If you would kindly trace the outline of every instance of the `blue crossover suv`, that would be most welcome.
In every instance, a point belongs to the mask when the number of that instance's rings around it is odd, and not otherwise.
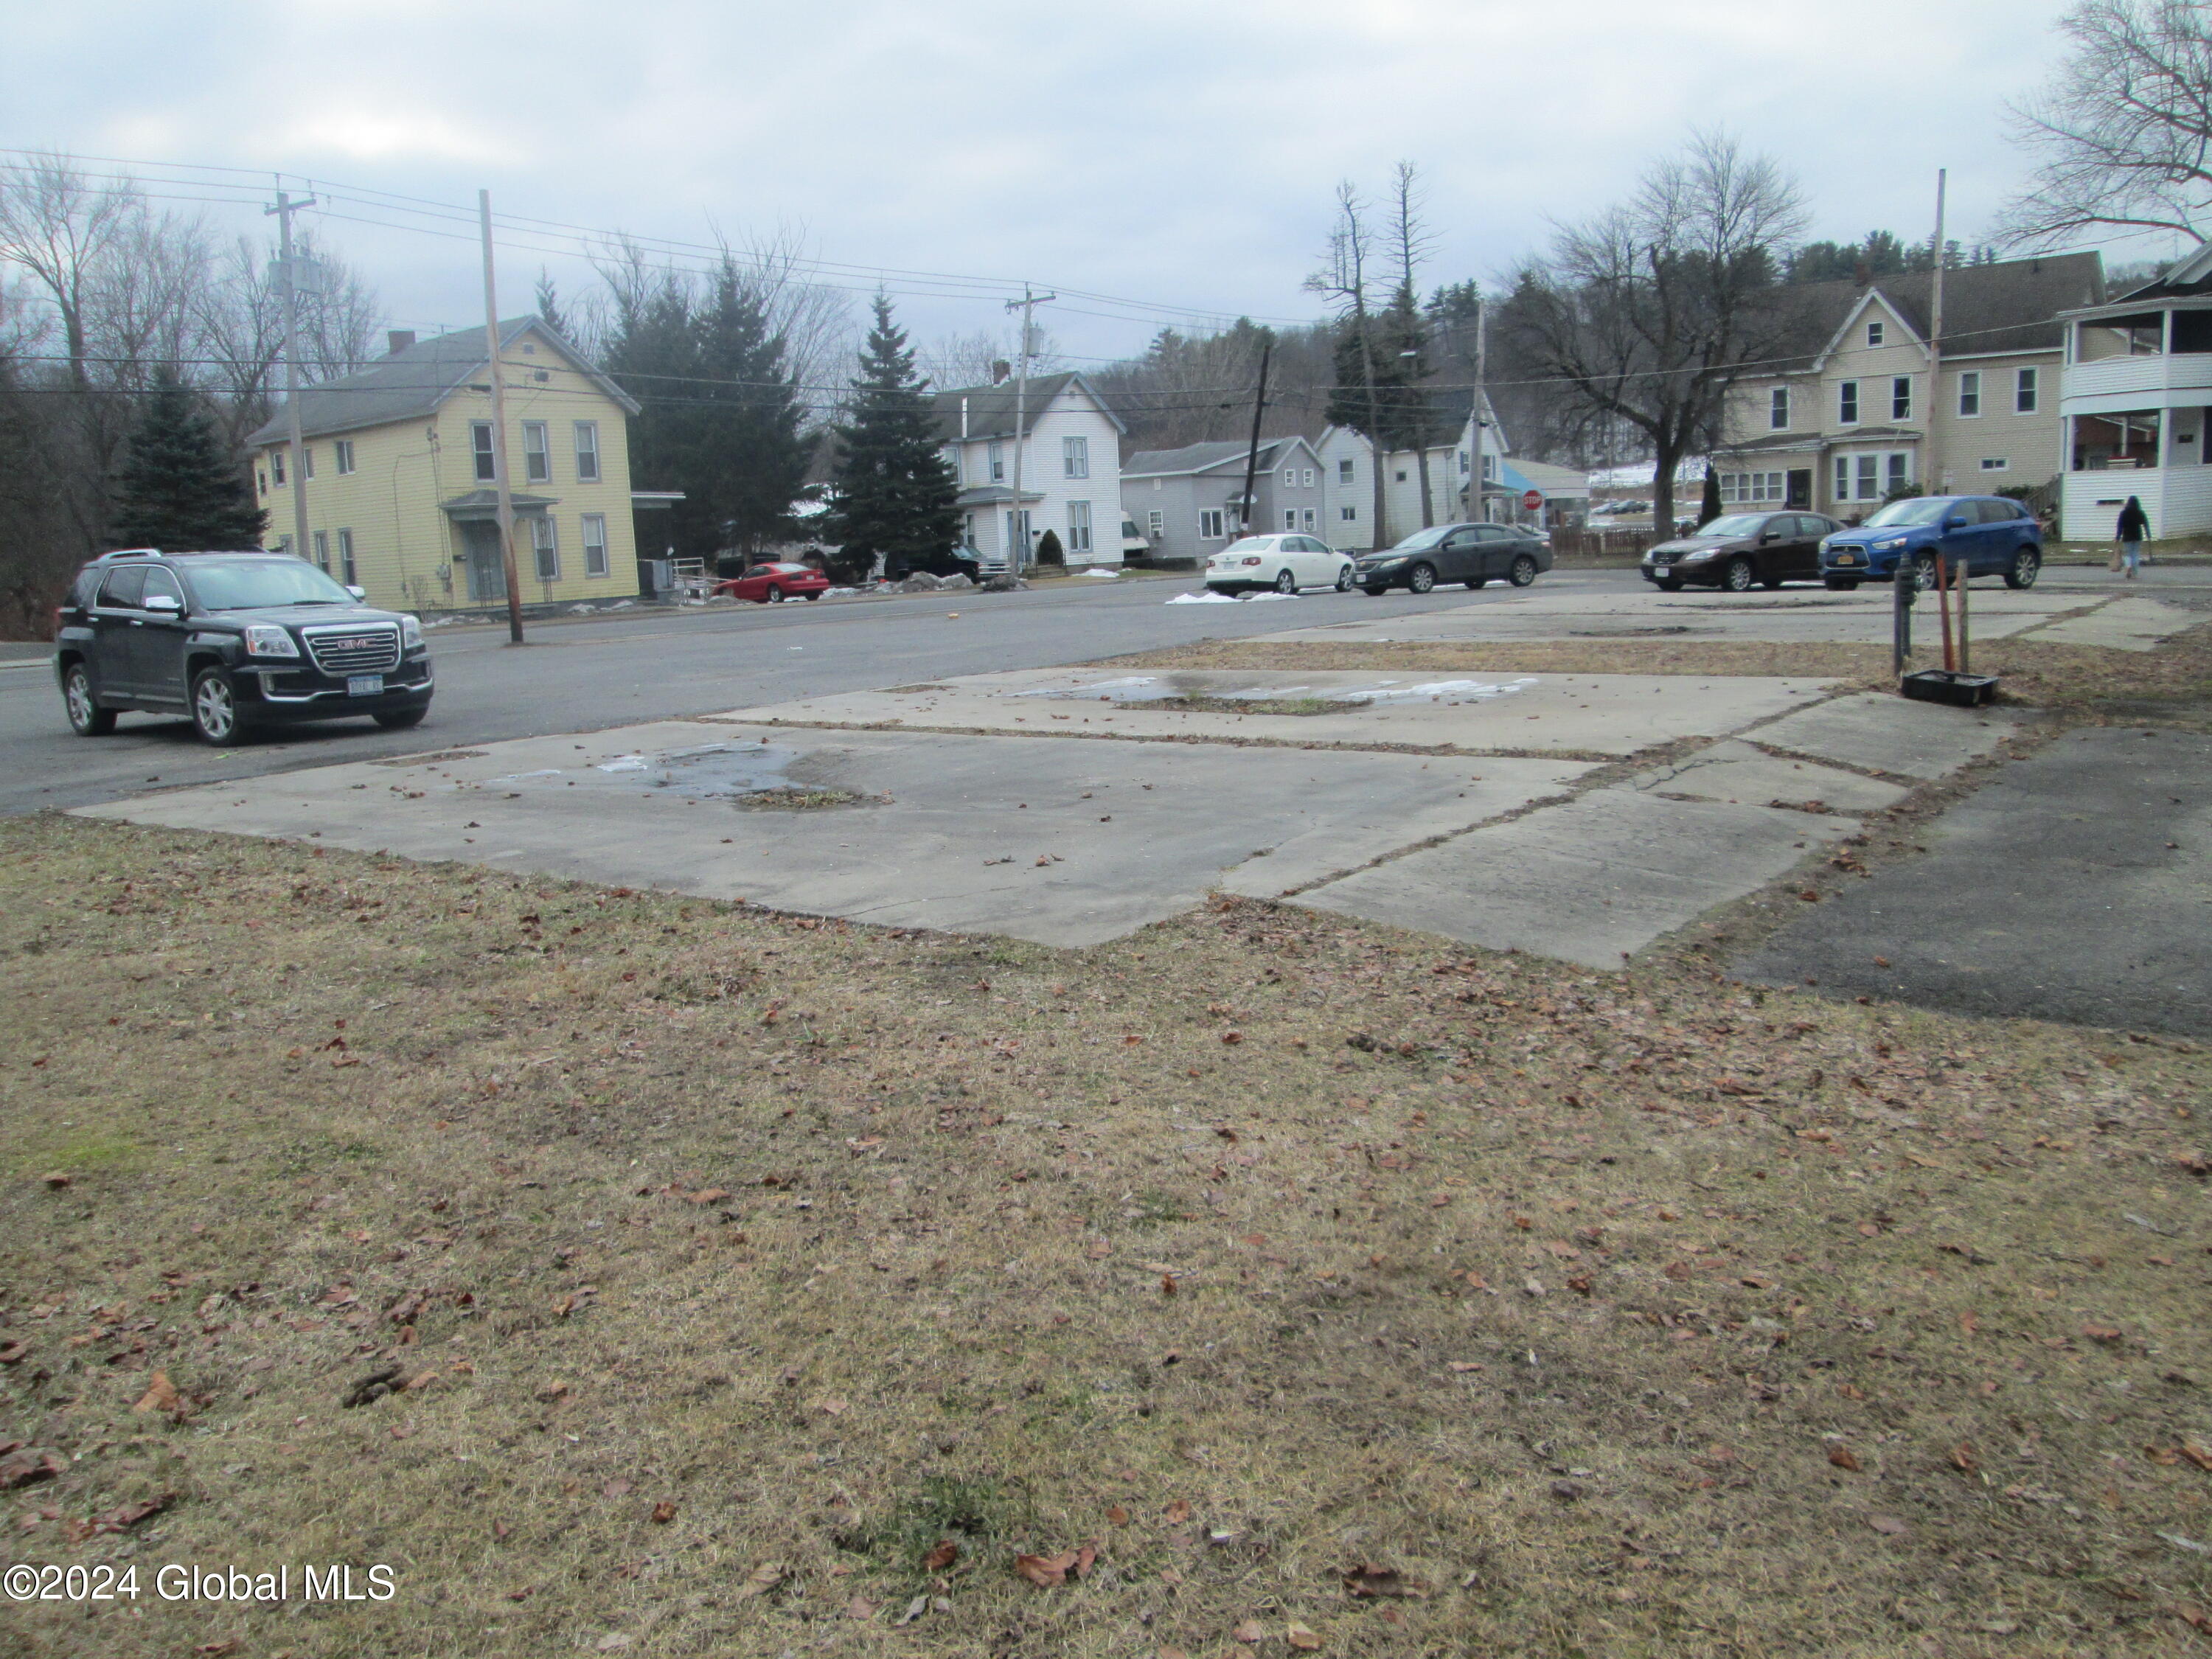
[[[1824,538],[1820,551],[1820,569],[1827,588],[1849,591],[1863,580],[1893,580],[1901,568],[1909,568],[1917,586],[1932,587],[1940,562],[1963,566],[1966,576],[2001,574],[2008,588],[2024,589],[2033,586],[2043,562],[2039,524],[2018,501],[2002,496],[1928,496],[1897,500],[1881,507],[1863,526],[1838,532]]]

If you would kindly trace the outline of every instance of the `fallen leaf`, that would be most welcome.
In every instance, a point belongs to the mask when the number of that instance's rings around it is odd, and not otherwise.
[[[1406,1577],[1397,1570],[1367,1563],[1342,1575],[1342,1583],[1353,1598],[1416,1598],[1426,1595],[1426,1586]]]
[[[228,1655],[236,1650],[239,1645],[238,1638],[228,1638],[196,1645],[192,1650],[195,1654],[210,1656],[210,1659],[218,1659],[219,1656]]]
[[[1448,1363],[1448,1369],[1454,1373],[1465,1373],[1480,1371],[1485,1369],[1484,1362],[1453,1361]]]
[[[1860,1472],[1861,1465],[1854,1453],[1845,1447],[1837,1446],[1831,1449],[1827,1455],[1827,1460],[1832,1465],[1850,1472]]]
[[[1177,1288],[1177,1280],[1174,1275],[1163,1273],[1160,1281],[1160,1290],[1163,1297],[1171,1297],[1176,1294]]]
[[[872,1619],[881,1605],[856,1594],[847,1603],[845,1611],[848,1617],[860,1620]]]
[[[1106,1511],[1106,1517],[1110,1524],[1117,1527],[1127,1524],[1130,1518],[1129,1511],[1124,1507],[1118,1505],[1112,1505]]]
[[[628,1477],[615,1477],[604,1483],[602,1490],[604,1497],[617,1498],[628,1495],[633,1489],[634,1483]]]
[[[1171,1502],[1164,1510],[1163,1517],[1169,1524],[1180,1524],[1188,1520],[1192,1513],[1192,1507],[1187,1500],[1177,1499]]]
[[[1079,1557],[1076,1551],[1068,1551],[1049,1557],[1030,1554],[1017,1554],[1013,1565],[1018,1574],[1036,1587],[1045,1589],[1058,1587],[1064,1583],[1067,1571],[1077,1564]]]
[[[67,1172],[52,1171],[39,1177],[48,1188],[58,1189],[68,1187],[72,1183],[73,1176]]]
[[[1911,1528],[1905,1522],[1897,1517],[1882,1515],[1868,1516],[1867,1523],[1871,1528],[1887,1535],[1899,1536],[1907,1534]]]
[[[502,1521],[495,1519],[492,1524],[491,1529],[495,1540],[503,1540],[513,1534],[513,1528]]]
[[[1233,1640],[1242,1643],[1256,1644],[1265,1638],[1265,1627],[1258,1620],[1246,1619],[1234,1626],[1231,1633]]]
[[[30,1353],[31,1348],[27,1341],[15,1340],[0,1346],[0,1364],[14,1364],[18,1363]]]
[[[1297,1621],[1291,1621],[1285,1629],[1285,1641],[1291,1649],[1310,1651],[1318,1650],[1323,1646],[1321,1637],[1309,1626]]]
[[[2179,1454],[2203,1470],[2212,1474],[2212,1451],[2193,1439],[2185,1439],[2178,1448]]]
[[[766,1594],[777,1589],[787,1576],[788,1571],[784,1563],[769,1561],[757,1567],[735,1593],[738,1600],[744,1600]]]
[[[1953,1449],[1950,1454],[1951,1462],[1962,1472],[1969,1474],[1978,1473],[1979,1468],[1978,1457],[1971,1443],[1962,1442]]]
[[[923,1559],[922,1564],[925,1570],[933,1572],[942,1571],[952,1565],[958,1559],[960,1552],[957,1542],[948,1538],[941,1538]]]
[[[156,1371],[152,1376],[149,1387],[132,1408],[135,1413],[159,1412],[173,1414],[179,1411],[181,1402],[179,1394],[164,1371]]]
[[[833,1416],[841,1415],[848,1410],[848,1402],[842,1397],[824,1395],[813,1401],[814,1408],[825,1414]]]
[[[651,1519],[653,1522],[664,1524],[673,1521],[677,1512],[677,1506],[673,1501],[665,1499],[656,1502],[651,1513]]]
[[[0,1491],[57,1478],[68,1471],[68,1462],[56,1452],[33,1449],[19,1449],[0,1459]]]

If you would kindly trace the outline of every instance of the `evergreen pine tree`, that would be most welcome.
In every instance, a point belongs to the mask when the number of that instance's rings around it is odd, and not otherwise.
[[[825,536],[842,545],[842,561],[866,569],[879,555],[890,564],[941,556],[958,539],[957,484],[939,447],[933,412],[905,332],[895,325],[889,297],[879,294],[873,301],[874,321],[854,380],[849,420],[836,428],[837,495],[824,526]]]
[[[173,369],[165,367],[157,371],[153,392],[133,433],[114,488],[113,540],[118,546],[150,546],[170,550],[240,549],[258,546],[267,515],[253,503],[245,467],[224,452],[212,421]]]
[[[1705,471],[1700,506],[1697,522],[1699,528],[1723,515],[1723,508],[1717,471],[1709,465]]]

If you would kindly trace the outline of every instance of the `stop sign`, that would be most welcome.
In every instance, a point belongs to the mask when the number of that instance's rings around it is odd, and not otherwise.
[[[1525,510],[1532,513],[1540,509],[1544,503],[1544,497],[1539,490],[1531,489],[1523,493],[1522,499],[1522,505]]]

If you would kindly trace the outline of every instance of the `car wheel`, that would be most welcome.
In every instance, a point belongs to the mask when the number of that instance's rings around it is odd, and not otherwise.
[[[1295,595],[1298,589],[1298,585],[1292,572],[1286,568],[1279,573],[1273,585],[1276,592],[1286,595]]]
[[[1753,585],[1754,578],[1753,568],[1749,561],[1740,557],[1730,561],[1725,568],[1722,582],[1728,591],[1737,592],[1747,592]]]
[[[1915,557],[1913,568],[1913,580],[1915,586],[1921,591],[1931,591],[1936,586],[1938,577],[1938,566],[1936,559],[1932,553],[1923,553]]]
[[[1425,563],[1414,565],[1408,577],[1408,587],[1414,594],[1425,594],[1432,591],[1436,584],[1436,573],[1432,567]]]
[[[1525,587],[1532,584],[1539,573],[1537,562],[1532,555],[1523,554],[1515,557],[1509,573],[1509,580],[1515,587]]]
[[[227,672],[219,667],[207,667],[193,678],[191,691],[191,716],[196,736],[209,744],[221,746],[239,741],[242,729],[232,682]]]
[[[420,724],[426,715],[429,706],[426,703],[419,707],[381,712],[374,714],[374,721],[382,728],[393,730],[411,728]]]
[[[1340,592],[1348,592],[1352,586],[1352,567],[1347,564],[1340,568],[1337,576],[1334,586],[1336,591]]]
[[[1778,577],[1761,578],[1761,586],[1769,591],[1778,591],[1784,585],[1783,579]]]
[[[1660,591],[1669,593],[1681,592],[1684,583],[1679,579],[1669,579],[1659,581],[1656,584]]]
[[[106,735],[113,731],[117,718],[116,712],[100,708],[94,694],[88,672],[82,664],[75,664],[67,671],[63,683],[66,711],[71,728],[80,736]]]
[[[810,602],[818,599],[823,596],[820,591],[808,592],[805,597]]]
[[[1477,577],[1468,580],[1463,585],[1469,590],[1479,590],[1486,587],[1488,578]]]
[[[1828,576],[1824,579],[1825,586],[1831,591],[1847,592],[1855,591],[1860,584],[1856,578]]]
[[[764,603],[781,603],[785,597],[780,587],[771,585],[766,588],[763,598]]]
[[[2041,561],[2039,552],[2036,549],[2025,547],[2019,550],[2004,574],[2005,586],[2013,589],[2027,589],[2033,586],[2039,575]]]
[[[1386,586],[1366,585],[1363,586],[1362,591],[1370,597],[1379,597],[1384,594],[1388,590]]]

